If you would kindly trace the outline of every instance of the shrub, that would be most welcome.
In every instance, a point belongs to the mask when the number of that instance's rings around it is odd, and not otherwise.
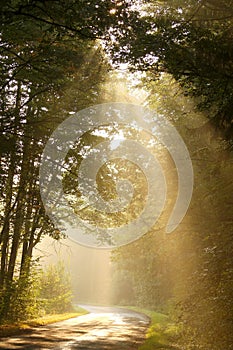
[[[72,301],[71,303],[72,295],[71,288],[70,277],[65,268],[62,262],[57,263],[59,264],[54,265],[50,265],[41,273],[40,282],[40,297],[44,307],[46,313],[60,313],[72,311]]]

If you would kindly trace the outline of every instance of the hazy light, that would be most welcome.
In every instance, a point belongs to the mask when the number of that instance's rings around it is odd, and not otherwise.
[[[112,15],[116,14],[117,10],[117,9],[114,8],[109,11],[111,15]]]

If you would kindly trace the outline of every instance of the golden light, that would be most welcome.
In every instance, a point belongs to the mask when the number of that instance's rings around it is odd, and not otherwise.
[[[112,15],[116,14],[117,10],[118,9],[114,8],[109,11],[111,15]]]

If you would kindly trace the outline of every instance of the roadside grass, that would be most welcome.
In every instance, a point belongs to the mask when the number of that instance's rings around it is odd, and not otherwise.
[[[181,331],[181,326],[171,321],[168,316],[157,312],[139,308],[135,307],[129,307],[129,309],[145,314],[150,317],[151,322],[146,335],[146,339],[143,345],[139,346],[139,350],[146,350],[167,349],[179,349],[176,344],[178,338]]]
[[[84,309],[79,307],[75,307],[75,312],[66,313],[60,314],[49,314],[42,317],[37,318],[26,321],[16,323],[12,324],[6,324],[0,325],[0,337],[6,337],[21,334],[26,332],[30,330],[31,328],[36,327],[43,326],[58,322],[83,315],[87,314],[89,312],[88,311]]]

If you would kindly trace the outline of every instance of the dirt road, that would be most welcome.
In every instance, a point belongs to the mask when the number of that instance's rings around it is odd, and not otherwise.
[[[132,311],[111,307],[101,307],[81,305],[91,313],[75,318],[50,325],[32,329],[23,335],[0,339],[0,349],[11,350],[9,349],[30,350],[42,349],[71,350],[75,349],[84,350],[137,350],[140,345],[144,340],[147,327],[149,323],[147,316]]]

